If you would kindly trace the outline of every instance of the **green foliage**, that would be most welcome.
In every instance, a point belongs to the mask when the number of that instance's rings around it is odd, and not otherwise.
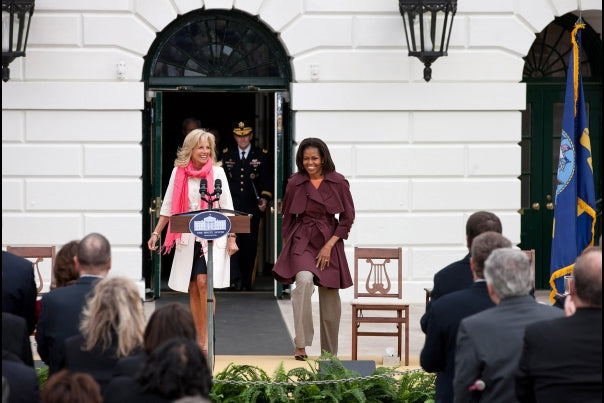
[[[298,367],[286,372],[282,362],[270,378],[262,369],[254,366],[230,364],[222,371],[216,375],[210,396],[213,403],[304,403],[308,402],[335,403],[433,403],[435,390],[434,383],[435,375],[419,371],[399,372],[397,368],[378,367],[369,377],[362,377],[356,372],[345,368],[339,359],[325,352],[318,360],[307,359],[308,368]],[[319,370],[319,361],[323,362]]]
[[[48,366],[44,365],[35,368],[36,371],[39,388],[41,390],[43,389],[46,383],[48,376],[49,370]]]

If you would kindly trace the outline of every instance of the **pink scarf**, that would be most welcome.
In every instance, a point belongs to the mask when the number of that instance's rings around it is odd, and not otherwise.
[[[185,167],[178,167],[175,176],[171,209],[171,215],[182,213],[189,211],[188,188],[188,177],[207,179],[207,189],[208,193],[212,193],[214,189],[213,164],[211,159],[209,159],[200,170],[195,170],[192,161]],[[165,241],[162,248],[164,254],[170,253],[176,241],[180,239],[181,233],[172,233],[170,224],[169,224]],[[208,203],[200,199],[199,209],[202,210],[208,208]]]

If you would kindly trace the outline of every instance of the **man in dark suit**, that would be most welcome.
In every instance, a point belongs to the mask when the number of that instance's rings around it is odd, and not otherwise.
[[[34,364],[30,340],[26,322],[22,317],[6,312],[2,312],[2,349],[15,355],[23,363],[32,367]]]
[[[484,273],[489,295],[496,306],[465,318],[461,320],[456,341],[455,362],[455,371],[453,385],[455,402],[479,401],[492,403],[516,401],[515,394],[515,376],[522,348],[522,340],[526,326],[531,323],[541,320],[553,319],[564,315],[563,311],[552,306],[538,303],[531,294],[533,278],[530,261],[523,251],[509,248],[503,248],[492,251],[485,263]]]
[[[40,391],[36,372],[34,368],[23,363],[15,356],[3,349],[2,354],[3,402],[12,403],[35,403],[40,402]],[[8,389],[7,392],[7,398],[5,401],[4,379],[6,379]]]
[[[420,355],[420,365],[428,372],[437,372],[435,403],[453,402],[453,383],[455,360],[455,350],[457,333],[460,321],[466,317],[495,306],[488,294],[483,272],[484,263],[492,251],[499,248],[512,248],[511,242],[499,233],[488,231],[477,236],[472,242],[471,251],[470,265],[474,280],[473,284],[468,288],[447,294],[433,303],[427,321],[427,327],[425,343]]]
[[[97,233],[91,233],[83,238],[79,243],[77,253],[75,257],[76,268],[80,271],[81,275],[77,282],[69,286],[56,288],[43,296],[41,304],[41,309],[36,338],[38,352],[41,358],[49,367],[49,376],[59,369],[63,355],[63,342],[69,337],[78,334],[81,312],[97,280],[106,276],[111,268],[111,253],[109,241],[102,235]]]
[[[452,292],[467,288],[473,284],[473,276],[470,267],[470,252],[464,258],[449,265],[437,272],[434,276],[433,287],[430,293],[430,301],[427,306],[425,315],[420,320],[421,330],[426,334],[426,322],[432,303],[442,296]],[[493,231],[502,234],[502,225],[500,220],[495,214],[485,211],[479,211],[472,214],[468,219],[466,226],[466,243],[469,251],[475,237],[487,231]]]
[[[222,160],[227,176],[235,210],[251,214],[250,234],[237,234],[238,252],[231,257],[231,285],[240,288],[235,283],[240,276],[241,288],[249,290],[252,288],[252,278],[256,263],[256,257],[258,245],[258,235],[260,221],[272,196],[273,181],[272,168],[267,150],[252,145],[253,135],[253,128],[247,122],[242,121],[237,123],[233,131],[237,147],[225,148],[222,153]]]
[[[570,293],[567,297],[576,309],[574,314],[563,318],[532,324],[526,328],[522,353],[516,377],[516,396],[522,402],[602,402],[602,251],[601,247],[587,248],[577,260],[573,270],[573,279],[570,284]]]
[[[28,334],[32,334],[36,325],[36,317],[35,313],[36,307],[37,289],[34,277],[33,263],[25,258],[3,251],[2,254],[2,312],[7,312],[24,318],[27,324]]]

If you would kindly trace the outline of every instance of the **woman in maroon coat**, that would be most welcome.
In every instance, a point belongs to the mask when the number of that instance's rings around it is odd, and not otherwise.
[[[299,360],[307,358],[305,347],[311,346],[314,334],[311,297],[316,283],[319,290],[321,349],[337,356],[341,306],[339,290],[352,286],[352,281],[344,250],[343,240],[347,238],[355,217],[354,206],[348,182],[343,175],[337,173],[328,148],[322,140],[315,138],[307,138],[301,142],[296,155],[297,172],[291,176],[288,182],[283,200],[282,208],[283,220],[282,224],[283,248],[272,270],[274,277],[284,284],[296,283],[291,295],[294,318],[295,332],[294,344],[295,348],[294,357]]]

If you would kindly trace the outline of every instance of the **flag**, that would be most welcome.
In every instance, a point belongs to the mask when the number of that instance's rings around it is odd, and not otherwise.
[[[596,217],[596,209],[591,148],[585,108],[582,79],[580,69],[581,30],[586,25],[577,23],[571,34],[572,50],[569,61],[558,166],[551,253],[550,278],[551,293],[549,298],[553,302],[556,293],[564,294],[564,275],[571,275],[575,260],[585,248],[594,244],[594,233]]]

